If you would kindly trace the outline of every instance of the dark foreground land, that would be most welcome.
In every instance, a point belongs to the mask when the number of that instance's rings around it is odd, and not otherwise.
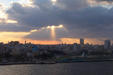
[[[83,62],[69,63],[65,63],[51,64],[52,65],[47,64],[39,65],[41,64],[36,64],[32,65],[34,64],[20,65],[10,65],[0,66],[0,75],[113,75],[113,61],[107,61],[103,62]]]
[[[26,61],[25,60],[23,61],[9,61],[5,60],[1,62],[0,61],[0,65],[11,65],[24,64],[52,64],[65,63],[71,63],[84,62],[109,62],[107,61],[112,62],[113,62],[113,57],[109,56],[105,56],[101,57],[96,56],[94,57],[95,56],[91,57],[93,56],[81,57],[83,56],[75,57],[71,57],[67,56],[69,57],[64,56],[63,57],[52,59],[34,59]]]

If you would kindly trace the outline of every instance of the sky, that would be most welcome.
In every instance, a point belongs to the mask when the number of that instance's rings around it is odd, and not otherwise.
[[[79,43],[79,38],[85,38],[85,43],[96,44],[103,44],[103,41],[107,39],[111,40],[112,42],[113,38],[113,0],[0,0],[0,42],[2,42],[6,43],[9,41],[19,41],[23,43],[25,42],[23,41],[31,42],[37,44],[52,44],[67,43],[71,44],[75,43]]]

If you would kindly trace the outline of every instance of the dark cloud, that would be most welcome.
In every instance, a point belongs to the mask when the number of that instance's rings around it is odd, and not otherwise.
[[[37,31],[30,34],[24,37],[25,38],[27,38],[35,40],[50,40],[54,39],[50,36],[53,36],[51,34],[51,30],[49,29],[42,29],[44,30]],[[71,36],[65,29],[61,28],[62,29],[55,29],[55,32],[56,36],[55,40],[59,40],[60,38],[67,37],[71,37]]]
[[[22,5],[18,3],[13,3],[12,9],[11,7],[7,12],[9,14],[9,18],[17,20],[20,24],[28,25],[33,26],[37,26],[50,25],[57,24],[61,23],[60,16],[61,13],[62,15],[62,12],[67,12],[66,8],[67,9],[69,9],[73,8],[75,10],[79,8],[84,8],[86,5],[86,0],[69,0],[71,1],[67,0],[58,0],[58,1],[55,6],[53,5],[52,4],[51,0],[34,0],[34,4],[36,4],[36,6],[39,6],[34,8],[28,7],[22,7]],[[62,7],[65,7],[65,9],[62,9]]]
[[[98,3],[101,4],[113,5],[113,0],[92,0],[90,1],[95,1],[97,5]]]
[[[48,7],[50,10],[50,8],[59,7],[62,9],[62,8],[67,10],[67,9],[71,10],[76,9],[83,8],[88,6],[87,0],[56,0],[56,4],[55,2],[54,7],[52,1],[53,0],[33,0],[34,4],[35,4],[41,8],[42,9],[47,9],[48,11]]]
[[[113,38],[112,33],[113,35],[113,13],[113,9],[109,9],[102,7],[89,7],[86,2],[85,0],[60,0],[55,4],[57,5],[52,5],[51,1],[49,0],[34,0],[34,4],[39,7],[37,7],[31,8],[33,7],[24,7],[21,5],[17,3],[14,3],[12,7],[6,12],[9,14],[9,18],[14,19],[18,21],[21,26],[22,23],[22,25],[35,28],[40,27],[46,26],[49,25],[55,25],[64,24],[64,26],[68,29],[68,33],[63,32],[65,31],[59,32],[62,30],[58,30],[60,31],[56,33],[58,37],[56,38],[67,37],[72,37],[95,38],[107,38],[111,39]],[[45,31],[33,33],[31,35],[27,36],[27,38],[38,39],[38,37],[41,38],[51,38],[46,34],[49,34],[49,32]]]
[[[27,26],[22,25],[24,26],[16,24],[9,24],[1,23],[0,26],[0,32],[28,32],[33,29],[35,29]]]
[[[51,40],[50,30],[40,30],[42,31],[38,31],[31,33],[31,34],[24,37],[24,38],[28,38],[34,40]]]
[[[69,18],[67,19],[71,20],[71,26],[67,23],[68,24],[67,27],[69,28],[71,33],[74,33],[75,31],[75,35],[73,34],[74,36],[79,37],[83,37],[98,38],[103,38],[101,37],[106,38],[112,38],[113,36],[111,35],[113,31],[112,29],[113,27],[113,12],[112,8],[111,10],[106,9],[102,7],[94,7],[92,8],[90,7],[81,11],[78,11],[78,13],[76,13],[75,17],[74,14],[70,14],[74,16],[72,16]]]
[[[67,10],[67,9],[70,10],[74,10],[87,7],[88,5],[87,0],[58,0],[56,4],[58,6],[61,8],[63,8]]]
[[[109,2],[113,2],[113,0],[95,0],[99,2],[104,1]]]
[[[49,11],[42,10],[38,8],[24,7],[23,7],[19,4],[18,3],[14,3],[13,7],[6,12],[9,14],[9,18],[12,19],[17,20],[20,24],[25,25],[27,25],[37,27],[48,25],[54,24],[58,24],[59,20],[59,18],[58,18],[56,13],[58,13],[58,10],[53,9],[51,10],[47,10]]]

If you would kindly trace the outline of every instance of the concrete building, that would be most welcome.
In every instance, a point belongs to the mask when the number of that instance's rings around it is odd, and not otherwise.
[[[109,49],[111,46],[111,41],[109,40],[105,40],[104,43],[104,49]]]
[[[81,38],[80,41],[80,45],[84,45],[84,39]]]

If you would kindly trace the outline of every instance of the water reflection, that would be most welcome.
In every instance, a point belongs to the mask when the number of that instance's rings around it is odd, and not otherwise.
[[[64,64],[60,64],[44,65],[14,65],[0,66],[0,75],[113,75],[113,70],[112,72],[113,68],[113,62],[82,62],[80,63],[72,63],[68,64],[70,63]]]

